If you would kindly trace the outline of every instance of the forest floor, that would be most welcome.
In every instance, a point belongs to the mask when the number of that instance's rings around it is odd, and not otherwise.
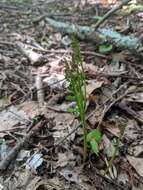
[[[71,35],[62,31],[57,31],[48,24],[46,17],[62,23],[69,23],[82,26],[90,26],[94,27],[96,22],[115,5],[105,4],[97,5],[95,0],[90,0],[86,2],[82,1],[50,0],[10,0],[1,0],[0,5],[0,161],[0,190],[64,190],[68,189],[81,190],[143,190],[143,79],[142,75],[143,71],[143,58],[125,49],[119,48],[109,42],[101,43],[97,39],[97,43],[87,39],[79,40],[80,49],[84,60],[84,65],[86,77],[87,102],[86,117],[86,124],[88,132],[100,127],[102,139],[99,145],[99,154],[97,155],[88,147],[87,161],[83,162],[83,132],[78,114],[76,112],[75,102],[69,98],[68,83],[65,78],[65,60],[70,62],[74,53],[71,46],[72,42]],[[143,6],[140,0],[129,4],[116,12],[102,24],[102,28],[107,28],[115,31],[125,36],[132,36],[143,43]]]

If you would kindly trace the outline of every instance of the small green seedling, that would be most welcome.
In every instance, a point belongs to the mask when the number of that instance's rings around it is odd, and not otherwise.
[[[102,20],[103,17],[101,16],[93,16],[92,19],[96,21],[98,20]]]
[[[113,161],[114,161],[119,149],[120,145],[121,145],[121,141],[120,140],[122,136],[122,133],[121,133],[119,138],[114,138],[112,141],[112,142],[114,149],[113,154],[111,158],[107,163],[107,167],[104,173],[104,175],[108,172],[106,171],[110,171],[113,167]]]
[[[67,101],[71,101],[70,102],[76,101],[76,99],[74,95],[69,95],[65,97],[66,102]]]
[[[99,52],[105,54],[110,53],[111,52],[113,48],[112,44],[103,44],[99,46]]]
[[[77,106],[73,108],[72,107],[67,109],[67,112],[74,114],[77,116],[79,116],[79,112]]]
[[[100,144],[102,139],[102,135],[100,131],[98,129],[94,129],[96,130],[93,130],[87,134],[86,141],[90,146],[93,152],[98,156],[99,154],[99,144]]]

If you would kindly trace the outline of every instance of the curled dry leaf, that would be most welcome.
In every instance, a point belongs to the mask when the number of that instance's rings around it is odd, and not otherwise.
[[[37,74],[36,79],[36,84],[35,84],[37,91],[37,97],[39,105],[39,106],[43,106],[44,102],[44,91],[43,87],[42,78],[40,74]]]
[[[86,89],[87,97],[88,99],[89,95],[91,95],[92,92],[96,89],[100,88],[103,84],[105,82],[101,81],[93,80],[88,80],[87,82]]]

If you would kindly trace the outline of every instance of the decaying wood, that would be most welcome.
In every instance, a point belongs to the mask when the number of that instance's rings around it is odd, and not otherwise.
[[[143,51],[140,51],[143,49],[143,45],[138,38],[128,35],[129,36],[121,35],[121,34],[110,29],[103,28],[99,29],[96,32],[95,29],[93,27],[85,26],[80,26],[75,24],[69,23],[59,22],[53,19],[49,18],[45,18],[45,19],[50,26],[54,28],[55,31],[68,34],[76,34],[77,36],[78,37],[83,40],[89,40],[95,43],[103,43],[108,41],[108,42],[113,44],[118,48],[130,51],[132,54],[141,57],[143,57]]]
[[[44,59],[42,55],[43,54],[40,54],[35,52],[27,46],[27,45],[20,42],[18,42],[17,41],[16,46],[19,52],[23,54],[27,59],[28,57],[28,59],[32,65],[37,66],[42,65],[44,63]]]

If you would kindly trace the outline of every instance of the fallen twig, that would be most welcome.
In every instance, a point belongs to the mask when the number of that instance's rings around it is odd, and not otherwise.
[[[127,79],[137,81],[143,81],[143,77],[137,78],[139,77],[134,77],[126,75],[129,74],[125,71],[126,72],[112,73],[98,72],[93,73],[95,74],[90,73],[92,74],[88,73],[90,74],[87,73],[87,78],[91,79],[95,79],[95,77],[101,77],[99,76],[103,77],[116,78],[120,77],[124,79]]]
[[[114,7],[110,10],[103,16],[101,20],[100,20],[95,24],[94,29],[97,30],[102,23],[106,20],[114,13],[118,10],[122,8],[122,7],[127,4],[132,0],[123,0],[122,3],[121,2],[118,6]]]
[[[57,50],[51,49],[52,50],[48,49],[39,49],[34,47],[33,50],[41,52],[50,53],[54,53],[58,54],[56,53],[62,54],[67,53],[65,52],[72,53],[73,51],[69,49],[70,50],[65,49],[67,50],[61,49]],[[111,57],[109,56],[103,55],[103,54],[91,51],[81,51],[81,54],[86,55],[96,56],[104,59],[109,59],[110,61]]]
[[[0,133],[15,132],[16,131],[25,129],[25,127],[14,127],[10,129],[0,130]]]
[[[143,124],[143,119],[139,116],[140,115],[135,112],[135,111],[124,104],[123,103],[119,103],[118,105],[120,109],[121,109],[127,113],[128,114],[132,116],[135,120],[141,124]]]
[[[41,128],[43,128],[47,121],[45,120],[43,120],[41,121],[33,127],[29,133],[27,134],[23,140],[24,141],[19,142],[8,154],[0,163],[0,170],[1,172],[7,169],[10,164],[12,161],[12,160],[16,158],[19,152],[25,145],[26,144],[29,142],[30,138],[34,136]]]
[[[97,127],[99,129],[101,125],[106,114],[111,108],[112,107],[118,102],[124,98],[129,92],[131,92],[130,86],[125,92],[125,93],[119,96],[118,98],[114,100],[108,105],[106,106],[105,104],[105,108],[100,118],[100,120]],[[118,92],[118,89],[117,90]]]

